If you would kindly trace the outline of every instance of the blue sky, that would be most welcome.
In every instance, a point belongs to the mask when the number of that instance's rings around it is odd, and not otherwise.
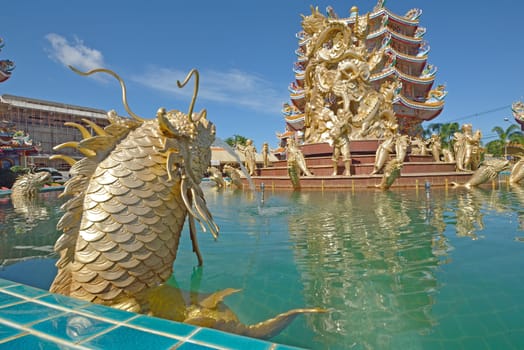
[[[346,17],[352,5],[358,6],[361,13],[370,11],[377,1],[313,1],[285,0],[247,1],[122,1],[18,0],[3,3],[0,14],[0,36],[6,41],[0,59],[12,59],[17,65],[9,81],[0,84],[0,94],[9,94],[107,110],[114,109],[122,115],[128,115],[122,107],[118,83],[108,76],[88,78],[78,76],[64,66],[70,64],[84,70],[103,66],[117,72],[127,83],[129,105],[135,113],[145,118],[152,118],[159,107],[187,111],[193,87],[181,90],[176,87],[176,79],[182,79],[194,67],[200,71],[200,91],[195,110],[208,109],[208,118],[217,125],[217,134],[221,139],[237,134],[252,138],[259,149],[265,140],[274,148],[278,141],[274,133],[284,131],[284,120],[280,112],[282,103],[289,101],[288,85],[294,78],[292,70],[297,42],[294,34],[300,30],[301,14],[310,14],[310,4],[323,10],[330,4],[341,17]],[[428,29],[425,36],[431,47],[428,62],[438,66],[436,84],[446,84],[448,92],[445,109],[433,122],[466,122],[483,131],[485,142],[493,139],[492,127],[498,125],[506,128],[512,121],[510,104],[524,98],[524,46],[522,20],[524,2],[505,0],[486,2],[446,0],[388,0],[385,6],[400,15],[415,7],[424,10],[419,23]]]

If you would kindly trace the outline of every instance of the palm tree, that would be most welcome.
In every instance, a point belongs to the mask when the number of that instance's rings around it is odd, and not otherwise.
[[[506,147],[508,143],[513,142],[522,144],[524,138],[524,134],[516,124],[511,124],[505,131],[502,127],[498,126],[493,127],[492,132],[496,132],[499,138],[490,142],[486,145],[487,151],[495,156],[500,156],[505,155]]]
[[[453,139],[453,135],[457,132],[461,130],[460,129],[459,123],[455,122],[451,123],[447,123],[441,124],[439,131],[440,139],[442,143],[442,148],[447,148],[451,149]]]
[[[241,135],[238,135],[236,134],[232,136],[227,138],[224,140],[229,146],[234,147],[238,144],[241,145],[245,145],[247,141],[247,138]]]

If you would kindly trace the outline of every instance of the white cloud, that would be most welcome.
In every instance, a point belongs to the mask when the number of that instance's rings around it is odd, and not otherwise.
[[[251,74],[236,69],[232,69],[224,72],[208,70],[200,72],[198,99],[234,105],[251,110],[273,114],[279,112],[286,96],[279,96],[278,92],[272,87],[270,83],[259,76]],[[183,81],[189,72],[165,68],[151,67],[143,75],[133,77],[133,80],[146,86],[160,91],[175,95],[191,96],[193,92],[194,81],[190,81],[183,90],[177,87],[177,80]]]
[[[103,56],[100,51],[88,47],[79,39],[75,37],[71,43],[64,37],[54,33],[49,33],[45,37],[51,45],[49,52],[49,57],[67,66],[71,65],[77,69],[87,71],[96,68],[100,68],[105,66]]]

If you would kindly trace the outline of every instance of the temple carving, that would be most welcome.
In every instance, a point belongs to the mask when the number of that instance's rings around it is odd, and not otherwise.
[[[433,87],[437,70],[436,66],[428,63],[429,44],[423,39],[425,28],[419,26],[420,9],[412,9],[404,15],[395,14],[385,7],[383,1],[379,1],[370,13],[361,15],[356,7],[351,8],[349,18],[340,18],[330,6],[323,15],[317,8],[311,8],[311,14],[307,16],[302,15],[302,30],[296,35],[298,39],[297,60],[294,65],[295,80],[289,85],[290,101],[283,105],[286,132],[276,135],[282,140],[281,145],[285,146],[288,138],[292,137],[300,144],[328,142],[333,146],[340,138],[349,140],[382,139],[394,124],[401,135],[420,136],[422,130],[421,123],[435,118],[443,109],[446,92],[444,84]]]

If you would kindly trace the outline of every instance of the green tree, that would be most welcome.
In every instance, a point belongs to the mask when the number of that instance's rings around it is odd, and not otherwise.
[[[247,140],[249,140],[246,137],[239,135],[236,134],[232,136],[225,139],[224,142],[226,142],[229,146],[234,147],[238,144],[242,145],[246,145]]]
[[[492,132],[497,133],[499,139],[488,142],[486,146],[487,151],[495,156],[503,156],[505,153],[506,145],[512,142],[522,144],[524,137],[523,133],[520,129],[518,125],[512,123],[508,128],[504,129],[502,127],[498,126],[493,127]]]
[[[435,123],[429,124],[427,128],[425,129],[423,134],[425,138],[429,138],[432,134],[436,134],[440,136],[441,142],[443,148],[451,148],[454,133],[460,131],[460,125],[456,122],[451,123]]]

